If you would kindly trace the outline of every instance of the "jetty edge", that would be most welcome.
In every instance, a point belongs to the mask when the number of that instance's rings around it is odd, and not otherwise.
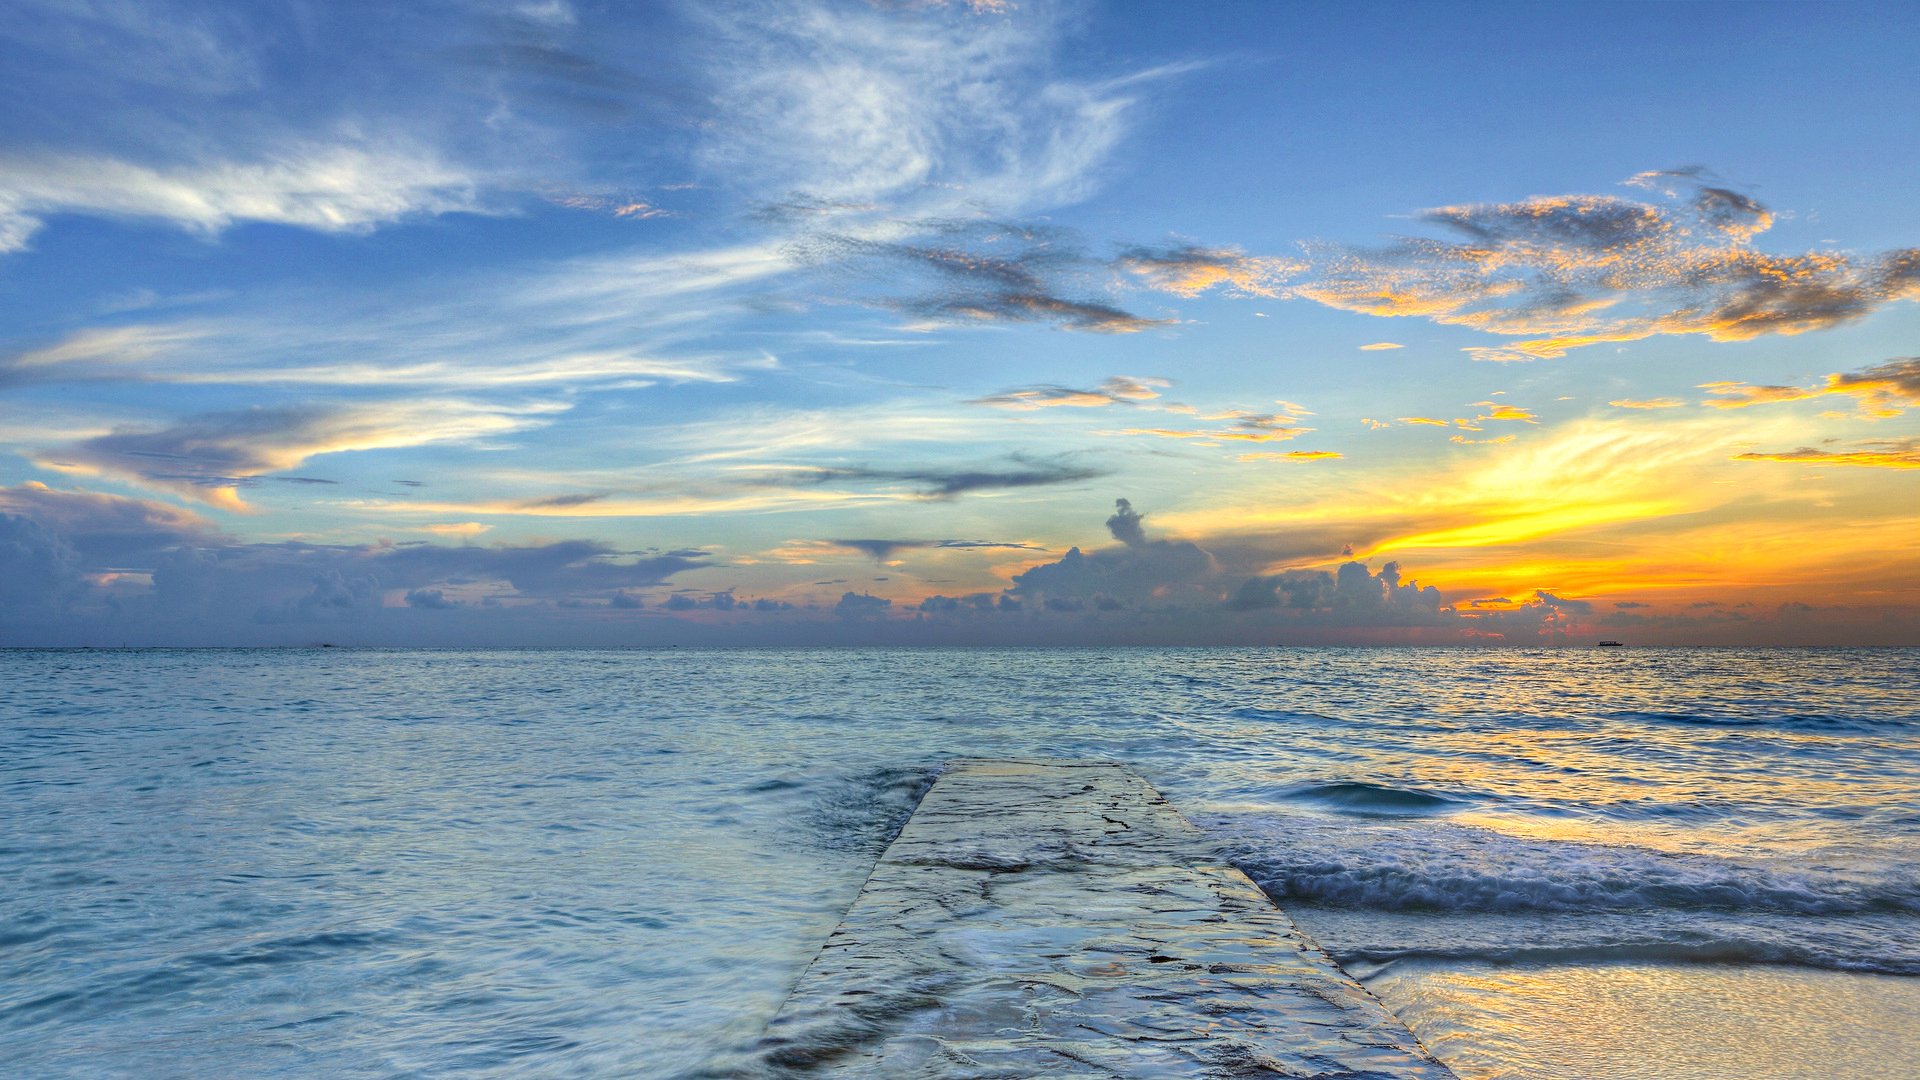
[[[940,774],[772,1021],[742,1075],[754,1077],[1297,1077],[1455,1080],[1398,1019],[1327,956],[1241,871],[1222,862],[1205,837],[1141,776],[1117,762],[1032,759],[959,759]]]

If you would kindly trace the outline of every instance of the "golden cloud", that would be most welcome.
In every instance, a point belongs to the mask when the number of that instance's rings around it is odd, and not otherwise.
[[[1909,409],[1920,407],[1920,356],[1890,360],[1856,372],[1830,374],[1825,385],[1813,387],[1750,384],[1732,381],[1715,382],[1699,385],[1713,396],[1703,403],[1713,408],[1728,409],[1804,400],[1832,395],[1853,396],[1862,415],[1880,418],[1899,416]]]
[[[1233,249],[1183,246],[1169,249],[1134,248],[1120,256],[1115,265],[1140,279],[1150,287],[1186,298],[1192,298],[1217,287],[1223,287],[1230,295],[1278,298],[1281,294],[1281,281],[1305,268],[1305,263],[1280,258],[1250,256]]]
[[[1834,451],[1805,447],[1783,452],[1746,452],[1735,455],[1735,460],[1787,462],[1804,464],[1903,469],[1920,469],[1920,439],[1865,442],[1862,449]]]
[[[1236,460],[1241,462],[1272,461],[1304,462],[1341,459],[1345,456],[1340,452],[1321,450],[1305,451],[1273,452],[1269,451],[1255,452],[1238,455]]]
[[[1703,335],[1722,342],[1810,331],[1848,323],[1893,302],[1920,298],[1920,249],[1900,249],[1866,257],[1839,252],[1773,253],[1755,250],[1751,244],[1774,223],[1771,211],[1745,195],[1704,183],[1698,174],[1670,173],[1652,202],[1607,195],[1539,196],[1514,202],[1443,207],[1423,212],[1421,219],[1451,234],[1449,238],[1405,237],[1377,250],[1323,244],[1309,245],[1309,279],[1286,293],[1344,310],[1386,317],[1418,317],[1523,340],[1466,350],[1480,360],[1510,361],[1558,358],[1575,348],[1663,335]],[[1645,174],[1629,182],[1646,187]]]

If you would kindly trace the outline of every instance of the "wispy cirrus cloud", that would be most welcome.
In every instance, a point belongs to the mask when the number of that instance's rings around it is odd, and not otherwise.
[[[1278,413],[1234,413],[1208,418],[1229,420],[1230,424],[1226,427],[1188,429],[1164,427],[1123,429],[1119,434],[1186,440],[1242,442],[1270,442],[1291,440],[1316,429],[1298,423],[1298,416]]]
[[[40,464],[64,472],[110,476],[143,486],[176,492],[225,509],[245,510],[239,489],[294,468],[319,455],[475,440],[500,436],[543,424],[567,406],[547,403],[507,406],[460,401],[416,401],[360,405],[264,407],[198,416],[160,427],[121,429],[44,452]],[[325,482],[315,478],[277,476],[292,482]]]
[[[902,550],[1015,550],[1046,551],[1045,547],[1023,542],[991,541],[956,539],[929,540],[917,539],[833,539],[819,542],[828,546],[857,552],[883,563]]]
[[[43,153],[9,157],[0,163],[0,253],[23,250],[46,215],[62,213],[166,221],[209,237],[239,222],[262,222],[333,232],[359,232],[411,217],[481,209],[474,177],[419,147],[352,143],[293,146],[269,157],[151,165],[109,157]]]
[[[1920,469],[1920,438],[1865,441],[1850,449],[1824,449],[1804,447],[1789,451],[1763,452],[1745,452],[1735,455],[1735,460],[1785,462],[1802,464],[1901,469]]]
[[[1114,334],[1134,333],[1171,322],[1132,313],[1100,293],[1106,288],[1095,273],[1105,264],[1086,255],[1073,232],[1053,227],[985,221],[917,222],[925,240],[878,239],[848,234],[817,234],[796,242],[791,249],[797,258],[885,284],[885,291],[868,295],[868,301],[931,324],[1044,323],[1065,329]]]
[[[858,485],[903,486],[924,499],[947,500],[972,492],[1016,489],[1078,483],[1108,475],[1108,470],[1060,460],[1045,461],[1015,456],[1007,467],[964,468],[938,467],[906,468],[877,468],[862,466],[806,465],[748,474],[740,478],[748,483],[774,487],[818,487],[826,485]]]
[[[1343,459],[1344,454],[1335,451],[1321,450],[1297,450],[1299,451],[1277,452],[1263,451],[1240,454],[1235,459],[1242,462],[1267,461],[1309,462]]]
[[[1288,288],[1288,295],[1367,315],[1422,318],[1525,340],[1469,349],[1478,359],[1507,361],[1556,358],[1583,346],[1666,335],[1702,335],[1721,342],[1804,332],[1845,324],[1897,301],[1920,298],[1920,249],[1898,249],[1865,257],[1839,252],[1768,253],[1753,246],[1774,222],[1773,213],[1748,195],[1711,183],[1703,169],[1637,175],[1627,183],[1647,191],[1644,198],[1603,195],[1538,196],[1514,202],[1455,205],[1424,211],[1417,218],[1446,235],[1405,237],[1378,248],[1309,243],[1305,280]]]
[[[1169,380],[1150,377],[1112,376],[1093,388],[1075,388],[1049,384],[1016,388],[977,399],[970,403],[1023,411],[1057,407],[1102,407],[1153,400],[1160,396],[1159,391],[1171,385]]]
[[[1198,441],[1204,444],[1224,442],[1273,442],[1290,440],[1316,430],[1302,422],[1313,412],[1291,401],[1279,401],[1280,409],[1274,412],[1257,412],[1241,409],[1232,409],[1210,413],[1202,413],[1188,406],[1169,406],[1168,411],[1190,416],[1201,422],[1216,422],[1216,426],[1184,428],[1168,427],[1138,427],[1123,429],[1117,434]],[[1217,426],[1223,420],[1227,426]]]
[[[1031,4],[990,19],[955,8],[892,11],[883,6],[760,3],[704,7],[697,13],[715,53],[705,58],[716,108],[726,119],[698,149],[707,170],[752,190],[800,193],[820,206],[882,204],[902,216],[929,216],[969,203],[998,213],[1019,212],[1075,201],[1090,191],[1100,167],[1129,133],[1137,101],[1148,83],[1186,71],[1193,65],[1166,65],[1102,79],[1066,78],[1055,63],[1067,26],[1044,6]]]

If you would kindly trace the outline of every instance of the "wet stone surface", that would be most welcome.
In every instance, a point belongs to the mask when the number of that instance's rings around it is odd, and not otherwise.
[[[952,763],[924,799],[770,1026],[749,1075],[998,1078],[1042,1076],[1452,1078],[1382,1005],[1336,966],[1242,872],[1220,863],[1200,834],[1142,778],[1123,766],[1103,762],[964,760]]]

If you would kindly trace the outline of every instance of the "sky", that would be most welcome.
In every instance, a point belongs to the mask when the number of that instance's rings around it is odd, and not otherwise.
[[[1908,77],[1920,8],[1903,4],[1155,5],[976,0],[588,3],[581,0],[425,0],[417,4],[18,0],[0,8],[0,645],[1330,644],[1920,644],[1920,83]]]

